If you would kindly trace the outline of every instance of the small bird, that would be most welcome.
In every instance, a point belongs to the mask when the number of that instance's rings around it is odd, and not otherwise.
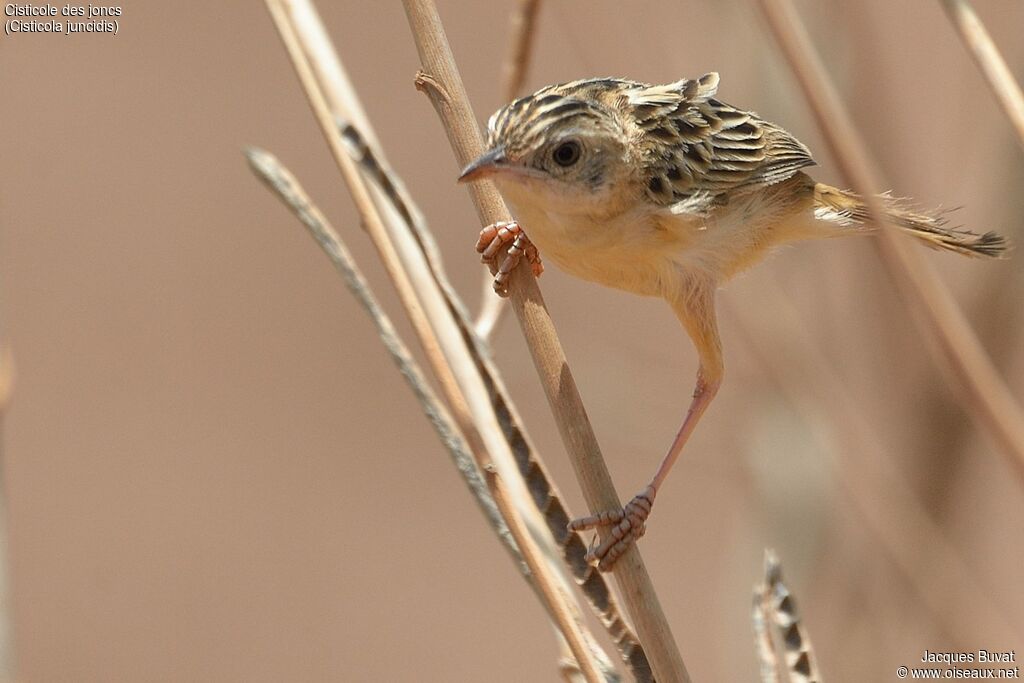
[[[807,239],[872,233],[867,206],[856,194],[815,181],[802,170],[815,164],[807,148],[785,129],[715,98],[720,76],[710,73],[660,86],[612,78],[581,80],[546,87],[499,110],[489,120],[488,150],[464,169],[459,181],[492,180],[510,204],[517,222],[489,226],[482,231],[476,247],[495,275],[495,291],[506,296],[508,275],[524,254],[538,276],[542,270],[540,253],[574,276],[641,295],[666,299],[696,347],[699,359],[695,391],[679,431],[649,485],[623,508],[572,521],[572,531],[610,526],[608,537],[587,556],[605,571],[643,532],[656,495],[722,382],[724,363],[715,310],[716,290],[729,279],[763,259],[776,246]],[[942,213],[914,210],[907,202],[885,195],[880,198],[891,223],[928,246],[971,256],[1000,257],[1007,248],[1004,238],[993,232],[981,234],[948,227]]]

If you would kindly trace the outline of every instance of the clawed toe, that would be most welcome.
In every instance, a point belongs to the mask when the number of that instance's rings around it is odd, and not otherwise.
[[[567,527],[572,531],[581,531],[603,527],[610,527],[607,536],[600,544],[591,546],[586,556],[588,562],[596,562],[599,570],[608,571],[627,549],[646,533],[646,521],[652,509],[656,489],[650,486],[636,496],[621,510],[607,511],[571,521]]]
[[[530,263],[535,276],[539,276],[544,270],[538,251],[516,222],[500,222],[488,226],[481,230],[475,249],[481,254],[481,260],[488,265],[491,272],[495,277],[493,285],[495,292],[502,296],[508,296],[507,283],[511,273],[518,264],[524,254]]]

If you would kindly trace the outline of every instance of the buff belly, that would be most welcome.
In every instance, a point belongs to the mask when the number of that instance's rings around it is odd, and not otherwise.
[[[516,202],[511,198],[515,216],[544,257],[576,277],[640,295],[673,298],[688,283],[696,280],[720,284],[762,260],[775,246],[810,237],[826,236],[823,222],[815,220],[809,202],[805,208],[791,201],[778,202],[779,190],[773,187],[738,197],[706,216],[673,213],[668,209],[649,205],[610,217],[595,217],[585,214],[556,213],[529,202]]]

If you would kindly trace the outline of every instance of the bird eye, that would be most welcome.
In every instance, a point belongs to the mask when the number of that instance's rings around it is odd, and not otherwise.
[[[577,162],[581,155],[581,145],[576,141],[572,140],[563,143],[556,147],[552,154],[552,158],[559,166],[566,167],[571,166]]]

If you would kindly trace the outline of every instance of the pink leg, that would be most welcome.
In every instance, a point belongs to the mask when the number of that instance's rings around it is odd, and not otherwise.
[[[543,271],[543,265],[538,251],[516,222],[503,222],[493,224],[481,230],[476,246],[477,252],[481,254],[481,260],[488,265],[491,272],[495,277],[494,282],[494,291],[504,297],[508,297],[507,282],[510,274],[524,254],[530,263],[535,276],[539,277]]]
[[[656,496],[700,419],[715,396],[721,383],[723,364],[714,313],[713,288],[702,287],[676,304],[676,311],[694,342],[701,357],[701,365],[691,403],[679,431],[649,485],[621,510],[608,511],[571,521],[568,528],[573,531],[610,527],[605,539],[587,554],[588,561],[597,561],[600,571],[608,571],[628,547],[644,535],[648,518]]]
[[[601,527],[610,527],[608,535],[601,544],[587,553],[587,561],[598,561],[598,568],[602,571],[607,571],[631,544],[643,536],[646,530],[646,521],[650,513],[657,493],[679,456],[698,422],[717,392],[720,383],[709,384],[699,375],[696,389],[689,410],[673,442],[649,485],[632,499],[622,510],[610,511],[570,521],[569,530],[579,531]]]

